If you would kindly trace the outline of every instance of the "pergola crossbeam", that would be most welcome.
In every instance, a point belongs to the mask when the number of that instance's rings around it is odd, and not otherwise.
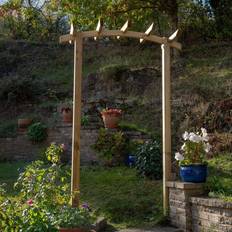
[[[144,37],[144,33],[131,31],[122,32],[121,30],[102,30],[100,34],[102,37],[116,37],[118,36],[123,37],[127,37],[139,39],[143,38],[146,41],[155,42],[153,43],[163,44],[167,42],[166,38],[157,36],[155,35],[151,35]],[[99,35],[99,33],[96,31],[83,31],[85,32],[80,32],[82,33],[82,37],[85,38],[98,37]],[[75,32],[74,35],[67,34],[60,37],[60,43],[65,43],[70,41],[71,40],[75,40]],[[168,41],[169,46],[176,49],[181,50],[182,47],[180,43],[175,41]]]

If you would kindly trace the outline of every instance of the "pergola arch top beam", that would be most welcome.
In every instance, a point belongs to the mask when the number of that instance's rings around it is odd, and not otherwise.
[[[144,36],[144,33],[140,32],[130,31],[126,31],[124,32],[120,30],[101,30],[100,34],[98,31],[92,30],[93,31],[74,32],[73,36],[69,34],[61,36],[60,39],[60,43],[64,43],[75,40],[77,34],[81,34],[82,38],[86,38],[105,37],[116,37],[118,36],[123,37],[127,37],[132,38],[139,39],[143,38],[146,42],[147,41],[160,44],[169,44],[169,46],[175,48],[179,50],[181,50],[182,47],[180,43],[172,40],[173,41],[169,41],[166,37],[161,37],[154,35],[152,35]]]

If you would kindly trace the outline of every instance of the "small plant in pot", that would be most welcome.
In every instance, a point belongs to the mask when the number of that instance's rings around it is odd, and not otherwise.
[[[205,128],[201,128],[201,132],[193,133],[195,132],[189,132],[191,133],[185,132],[183,135],[184,143],[181,148],[181,152],[177,152],[175,155],[175,159],[179,162],[180,170],[180,176],[182,181],[187,182],[201,183],[206,181],[207,173],[207,163],[205,158],[207,153],[210,151],[211,146],[208,142],[209,138],[207,132]]]
[[[118,126],[118,124],[121,118],[122,112],[122,110],[120,109],[109,109],[107,108],[102,111],[101,110],[101,115],[106,129],[107,128],[112,128],[110,129],[117,128]]]
[[[27,129],[32,123],[33,121],[33,117],[29,115],[20,115],[20,117],[18,119],[18,129],[23,131]]]
[[[59,232],[88,232],[93,231],[92,229],[94,221],[94,217],[91,214],[89,208],[85,203],[84,205],[78,208],[74,208],[70,206],[64,206],[56,212],[56,214],[54,224],[56,226],[59,228]]]
[[[62,116],[63,120],[63,122],[68,123],[72,123],[73,117],[73,113],[72,109],[73,105],[71,100],[70,102],[65,103],[63,107],[61,109]]]

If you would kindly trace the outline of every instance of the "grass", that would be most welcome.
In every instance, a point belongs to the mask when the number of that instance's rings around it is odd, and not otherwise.
[[[209,169],[209,176],[207,181],[207,185],[206,185],[209,191],[209,196],[213,197],[217,197],[227,201],[232,201],[232,154],[225,154],[216,157],[208,161]]]
[[[4,163],[0,163],[0,184],[6,183],[7,190],[9,194],[9,195],[13,195],[15,192],[13,189],[13,185],[17,179],[20,171],[21,170],[24,168],[27,163],[23,162],[17,162],[9,163],[11,162],[8,162]]]
[[[162,181],[151,181],[138,177],[134,169],[123,167],[110,168],[92,167],[82,167],[81,172],[81,201],[89,203],[98,215],[104,215],[114,226],[119,228],[140,226],[143,227],[150,227],[156,224],[163,219],[162,212]],[[6,182],[8,185],[8,194],[12,196],[16,193],[12,189],[13,184],[17,178],[19,168],[23,168],[27,163],[18,162],[16,163],[0,163],[0,184]]]

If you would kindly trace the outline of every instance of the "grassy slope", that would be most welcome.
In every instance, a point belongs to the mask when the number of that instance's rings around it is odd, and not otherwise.
[[[231,154],[227,154],[225,155],[216,157],[210,160],[209,161],[209,177],[207,183],[207,187],[210,192],[209,191],[209,196],[214,197],[218,197],[228,201],[232,201],[232,156]]]
[[[149,181],[137,176],[134,169],[124,168],[126,167],[111,168],[107,169],[95,167],[83,167],[81,171],[81,198],[83,202],[87,202],[95,209],[97,214],[106,216],[116,227],[139,226],[152,226],[162,219],[162,198],[161,200],[162,185],[161,181]],[[5,182],[9,185],[8,188],[9,194],[14,194],[12,187],[18,175],[18,168],[23,168],[26,163],[0,163],[0,184]]]

